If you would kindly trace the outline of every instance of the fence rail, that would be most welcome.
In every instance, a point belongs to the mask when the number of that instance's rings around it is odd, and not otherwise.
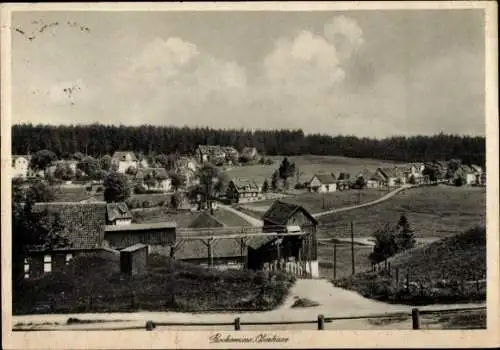
[[[199,326],[203,327],[218,326],[233,326],[235,331],[240,331],[242,326],[269,325],[311,324],[317,324],[317,330],[325,330],[325,323],[331,323],[335,321],[362,319],[372,319],[402,317],[411,317],[412,321],[412,329],[416,330],[420,329],[420,316],[423,315],[447,313],[455,313],[469,311],[477,311],[486,310],[486,306],[480,307],[473,307],[427,310],[421,310],[417,308],[413,308],[410,312],[400,312],[377,314],[373,314],[350,316],[329,317],[319,314],[316,320],[282,321],[243,322],[240,317],[235,318],[233,322],[161,322],[147,321],[145,326],[130,326],[107,328],[74,328],[70,329],[58,328],[45,328],[37,329],[29,328],[25,329],[19,328],[12,329],[16,332],[35,331],[110,331],[146,329],[148,332],[160,327],[194,327]]]

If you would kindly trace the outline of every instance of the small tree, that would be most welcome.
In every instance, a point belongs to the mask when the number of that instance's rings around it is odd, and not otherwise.
[[[104,183],[104,197],[106,202],[121,202],[126,200],[130,195],[130,190],[128,181],[127,177],[123,174],[116,172],[112,172],[105,178]]]
[[[137,168],[134,166],[129,166],[126,170],[126,174],[128,175],[135,176],[137,173]]]
[[[176,209],[178,209],[181,203],[182,199],[180,193],[176,192],[171,196],[170,203],[171,208]]]
[[[269,190],[269,184],[267,180],[268,179],[265,179],[262,186],[262,191],[263,193],[267,193]]]
[[[285,157],[279,167],[278,172],[279,178],[280,178],[284,181],[285,185],[287,184],[287,180],[295,174],[295,165],[294,163],[290,163],[286,157]]]
[[[169,175],[173,189],[176,191],[180,188],[184,186],[186,181],[186,178],[182,175],[178,173],[174,172],[170,172]]]
[[[30,167],[35,170],[46,170],[46,169],[50,164],[56,160],[57,160],[57,157],[55,153],[49,150],[40,150],[33,155],[30,162]]]
[[[112,157],[109,155],[104,155],[100,160],[100,168],[105,171],[109,171],[108,172],[112,170],[112,163],[113,165]]]
[[[462,175],[457,175],[453,180],[453,184],[458,187],[463,186],[465,184],[465,180]]]
[[[99,169],[99,161],[89,156],[90,157],[86,157],[81,161],[77,164],[77,168],[81,170],[88,176],[91,178],[95,178],[96,174],[96,173]]]
[[[148,173],[144,178],[144,182],[145,184],[148,188],[153,187],[155,187],[157,183],[157,181],[153,173]]]
[[[372,252],[369,256],[370,261],[373,263],[378,263],[397,253],[398,252],[398,248],[396,240],[395,235],[394,229],[389,225],[384,225],[386,226],[374,232],[373,236],[375,239],[375,245]]]
[[[278,189],[278,185],[279,175],[278,171],[275,171],[272,176],[271,181],[271,187],[272,191],[276,191]]]
[[[74,178],[75,174],[72,168],[67,164],[57,164],[56,168],[54,171],[54,177],[61,180],[68,181]]]
[[[364,177],[362,176],[358,176],[354,184],[355,188],[358,189],[362,189],[366,188],[367,183]]]
[[[412,174],[409,178],[409,184],[414,185],[416,184],[416,179],[414,175]]]
[[[401,216],[398,222],[397,227],[396,241],[398,248],[398,252],[409,249],[415,247],[416,242],[413,231],[410,226],[408,220],[405,215],[401,215]]]

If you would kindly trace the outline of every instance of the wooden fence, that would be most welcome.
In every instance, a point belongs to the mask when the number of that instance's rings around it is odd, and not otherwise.
[[[95,328],[78,328],[70,330],[87,331],[92,330],[96,331],[103,330],[133,330],[144,329],[148,331],[152,331],[160,327],[182,327],[205,326],[209,327],[218,326],[222,327],[229,326],[234,327],[235,332],[241,330],[243,326],[274,325],[307,324],[316,324],[318,330],[325,330],[325,324],[345,320],[374,319],[379,319],[401,317],[411,317],[412,321],[412,330],[421,330],[420,315],[451,313],[471,311],[486,311],[486,306],[483,307],[456,308],[450,309],[422,310],[414,308],[409,312],[403,312],[365,315],[352,316],[332,317],[325,316],[321,314],[317,316],[317,320],[287,321],[272,321],[250,322],[245,322],[239,317],[235,318],[233,322],[188,322],[184,323],[180,322],[161,322],[147,321],[144,326],[129,326],[99,329]],[[46,328],[40,329],[28,329],[14,328],[13,331],[49,331],[66,330],[64,329],[50,329]]]

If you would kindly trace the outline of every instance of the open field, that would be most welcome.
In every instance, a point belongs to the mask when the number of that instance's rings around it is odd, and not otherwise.
[[[156,255],[150,255],[147,273],[126,277],[119,272],[119,256],[106,258],[93,256],[77,257],[61,272],[53,272],[35,280],[24,280],[24,288],[17,293],[13,306],[13,314],[52,313],[113,312],[125,312],[141,310],[195,312],[221,310],[249,310],[253,311],[270,310],[280,305],[285,299],[294,282],[293,277],[280,273],[268,275],[263,273],[237,270],[221,271],[175,261]]]
[[[54,201],[63,202],[76,202],[88,199],[92,197],[100,201],[104,200],[103,192],[96,193],[94,190],[90,193],[87,191],[85,186],[54,186],[54,194],[55,196]]]
[[[486,300],[486,284],[481,282],[486,280],[486,233],[484,227],[477,227],[459,234],[445,238],[430,244],[403,252],[389,259],[389,268],[374,272],[363,272],[334,282],[336,286],[357,291],[363,296],[377,300],[398,303],[423,304],[468,302]]]
[[[387,189],[366,189],[362,190],[355,190],[341,191],[326,193],[305,192],[298,195],[286,197],[280,200],[286,202],[300,205],[313,214],[332,209],[346,207],[375,200],[387,194]],[[239,205],[255,212],[263,213],[273,204],[275,200],[266,200],[253,203],[246,203]]]
[[[352,270],[351,245],[347,243],[343,243],[341,244],[337,244],[336,253],[336,279],[351,276]],[[319,271],[322,278],[333,279],[333,244],[320,243],[318,247]],[[355,268],[355,272],[365,271],[371,268],[371,265],[368,259],[369,254],[373,251],[373,247],[361,245],[354,245]]]
[[[468,228],[484,223],[486,212],[486,189],[478,187],[457,187],[444,185],[410,189],[393,197],[382,203],[376,205],[321,217],[319,221],[324,226],[318,229],[318,237],[350,237],[350,222],[354,221],[354,235],[360,237],[370,237],[374,231],[385,223],[396,223],[402,213],[406,216],[417,238],[434,237],[444,237],[461,232]]]
[[[305,155],[301,156],[293,156],[287,157],[291,162],[295,162],[297,168],[301,174],[299,182],[310,181],[314,174],[321,172],[333,173],[346,172],[352,174],[362,171],[363,169],[376,170],[377,167],[388,166],[392,166],[397,163],[389,161],[385,161],[370,159],[353,158],[332,156],[322,156]],[[239,178],[249,178],[255,180],[258,184],[262,184],[265,179],[270,180],[273,173],[278,167],[284,156],[268,157],[274,160],[274,165],[260,165],[236,166],[226,172],[232,177]],[[291,182],[295,184],[295,177]]]

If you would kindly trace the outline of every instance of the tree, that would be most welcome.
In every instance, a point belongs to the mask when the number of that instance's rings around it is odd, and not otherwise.
[[[413,231],[410,226],[408,220],[405,215],[401,215],[401,216],[397,224],[397,229],[396,240],[398,251],[401,251],[413,248],[416,243]]]
[[[448,179],[452,179],[457,171],[458,171],[462,164],[461,160],[459,159],[450,159],[452,160],[448,161],[447,166],[445,178]]]
[[[204,201],[210,205],[212,200],[217,198],[218,194],[223,192],[228,184],[229,180],[227,176],[224,172],[219,171],[217,167],[210,164],[205,164],[199,169],[198,173],[199,183],[197,191],[202,197]]]
[[[271,187],[272,191],[276,191],[278,188],[279,172],[277,169],[273,174],[271,180]]]
[[[375,245],[372,252],[369,256],[370,261],[373,263],[378,263],[385,260],[398,252],[398,248],[395,236],[394,228],[387,224],[383,228],[379,229],[372,234],[375,239]]]
[[[75,174],[73,170],[68,164],[64,163],[62,164],[57,164],[56,168],[54,171],[54,177],[61,180],[68,181],[74,178]]]
[[[33,184],[27,189],[26,194],[26,200],[33,203],[40,202],[49,202],[54,200],[55,194],[51,186],[50,186],[44,181],[39,180]]]
[[[134,166],[129,166],[126,170],[126,174],[128,175],[135,176],[137,173],[137,168]]]
[[[126,200],[130,195],[130,189],[127,177],[123,174],[116,172],[112,172],[104,179],[104,197],[106,202],[122,202]]]
[[[436,182],[438,179],[439,170],[438,170],[436,165],[434,164],[426,164],[422,173],[424,176],[428,177],[431,182]]]
[[[416,179],[414,175],[412,174],[409,178],[409,184],[414,185],[416,184]]]
[[[81,161],[77,164],[77,168],[84,172],[87,176],[94,179],[96,178],[96,174],[99,169],[99,161],[92,157],[88,156],[89,157],[86,157]]]
[[[175,191],[176,191],[180,188],[185,185],[186,179],[184,176],[178,173],[174,172],[171,172],[170,171],[169,176],[171,180],[171,184],[174,190]]]
[[[157,183],[154,173],[149,172],[151,173],[146,174],[146,175],[144,178],[144,183],[148,188],[153,187],[155,187]]]
[[[461,175],[456,175],[456,176],[453,180],[453,184],[458,187],[463,186],[465,184],[465,180],[463,176],[460,174]]]
[[[181,195],[182,194],[175,192],[171,197],[170,202],[170,206],[174,209],[178,209],[180,205],[182,200]]]
[[[166,168],[164,169],[169,169],[170,160],[168,156],[164,154],[160,154],[155,157],[155,162],[161,167]]]
[[[358,176],[354,184],[355,188],[358,189],[362,189],[366,188],[367,183],[366,182],[365,178],[362,176]]]
[[[30,163],[30,167],[35,170],[46,170],[47,167],[53,162],[57,160],[57,157],[55,153],[49,150],[44,149],[37,152],[32,156]]]
[[[280,165],[279,170],[278,168],[279,173],[279,177],[280,179],[281,177],[286,187],[288,183],[287,181],[290,177],[294,176],[295,172],[295,165],[294,163],[290,163],[286,157],[285,157]]]
[[[100,168],[105,171],[111,171],[112,169],[112,157],[108,155],[104,155],[100,160]]]
[[[64,227],[61,223],[59,216],[56,214],[53,221],[49,221],[46,211],[35,213],[33,208],[37,198],[36,191],[25,191],[19,186],[13,184],[12,189],[12,199],[11,203],[12,211],[12,268],[13,292],[13,298],[16,298],[19,294],[23,292],[24,268],[24,260],[29,249],[37,249],[41,250],[53,248],[61,248],[69,245],[69,241],[65,235]]]
[[[263,193],[267,193],[269,190],[269,184],[267,180],[268,179],[265,179],[262,186],[262,191]]]

